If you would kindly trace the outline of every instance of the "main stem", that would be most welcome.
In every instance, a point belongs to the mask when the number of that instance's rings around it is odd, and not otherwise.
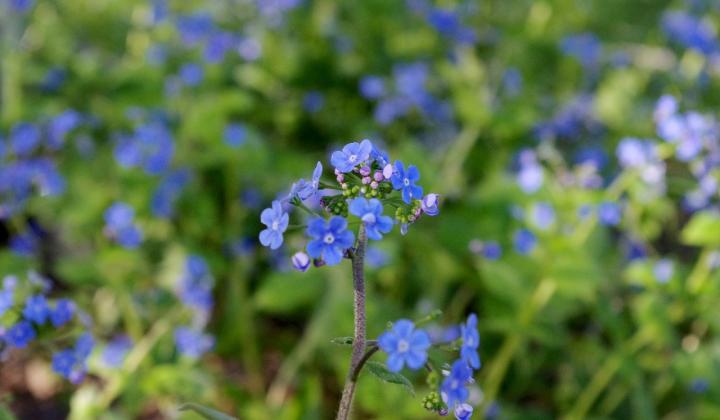
[[[359,372],[359,368],[363,362],[366,346],[366,323],[365,300],[364,261],[365,250],[367,243],[367,237],[364,225],[362,223],[359,228],[357,244],[356,248],[352,255],[352,267],[354,298],[354,334],[350,367],[341,399],[336,420],[345,420],[349,419],[355,389]]]

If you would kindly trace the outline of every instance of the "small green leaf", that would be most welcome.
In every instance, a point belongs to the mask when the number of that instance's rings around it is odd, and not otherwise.
[[[408,378],[398,373],[391,372],[381,363],[373,361],[368,361],[366,364],[367,370],[379,379],[385,382],[395,384],[402,385],[411,395],[415,396],[414,388]]]
[[[180,412],[181,411],[189,410],[197,413],[203,417],[209,420],[237,420],[237,418],[225,414],[221,412],[196,403],[185,403],[179,407]]]
[[[353,337],[347,336],[345,337],[336,337],[332,339],[331,340],[332,343],[337,345],[346,346],[351,346],[353,342]]]
[[[0,420],[15,420],[16,418],[4,405],[0,405]]]
[[[681,235],[682,240],[685,244],[699,246],[715,246],[720,245],[720,217],[713,213],[709,212],[700,212],[695,214],[684,228]]]

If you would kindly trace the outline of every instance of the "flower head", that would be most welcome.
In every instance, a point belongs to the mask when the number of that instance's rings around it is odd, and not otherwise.
[[[287,228],[289,221],[289,215],[285,213],[280,202],[278,201],[273,201],[272,207],[264,210],[261,214],[261,222],[267,226],[267,228],[260,232],[259,238],[262,245],[270,248],[274,250],[280,247],[283,242],[283,234]]]
[[[431,193],[424,196],[421,201],[421,208],[424,214],[431,216],[435,216],[435,215],[439,214],[438,203],[439,194]]]
[[[61,299],[56,302],[55,308],[50,312],[50,318],[52,323],[55,328],[59,327],[65,324],[71,320],[74,314],[75,310],[75,305],[71,300],[67,299]]]
[[[393,175],[392,173],[391,180],[393,189],[402,191],[402,198],[405,203],[410,204],[415,199],[421,199],[423,194],[423,188],[414,184],[419,180],[420,176],[418,169],[413,165],[409,165],[406,171],[402,162],[400,161],[395,161]]]
[[[424,365],[427,359],[427,351],[431,344],[429,335],[423,330],[416,330],[412,321],[405,319],[400,319],[394,323],[391,330],[384,333],[378,338],[379,348],[388,354],[387,365],[388,369],[393,372],[399,372],[405,364],[412,369],[419,369]]]
[[[367,231],[367,236],[371,239],[378,240],[382,239],[382,234],[390,232],[393,225],[392,218],[382,214],[383,210],[382,203],[377,199],[367,199],[360,197],[356,197],[349,205],[349,212],[361,219],[365,226]]]
[[[472,380],[472,370],[462,358],[454,362],[448,375],[443,381],[440,388],[442,398],[449,407],[455,407],[456,404],[463,404],[468,398],[469,392],[465,385]]]
[[[458,404],[455,408],[454,414],[457,420],[468,420],[471,418],[473,411],[473,407],[467,403]]]
[[[318,217],[310,220],[306,231],[307,235],[314,239],[307,244],[307,251],[310,256],[314,258],[322,258],[329,265],[337,265],[342,259],[344,251],[352,246],[354,241],[354,236],[352,232],[347,229],[347,222],[343,217],[335,216],[326,222],[323,218]]]
[[[520,253],[525,255],[530,253],[534,248],[536,244],[537,240],[534,234],[530,231],[526,229],[520,229],[515,232],[513,236],[513,242],[516,252]]]
[[[291,258],[292,264],[295,269],[299,271],[303,272],[307,271],[310,265],[311,261],[310,257],[304,252],[300,251],[294,254]]]
[[[211,336],[187,327],[180,327],[175,329],[174,337],[177,348],[182,354],[191,358],[196,359],[214,347],[215,343],[215,339]]]
[[[8,330],[4,337],[5,341],[11,345],[20,348],[26,347],[29,342],[36,337],[36,333],[29,321],[21,320],[11,327]]]
[[[474,369],[480,369],[480,359],[477,350],[480,342],[479,335],[477,328],[477,317],[474,313],[469,315],[465,324],[461,325],[462,345],[460,353],[462,358],[468,365]]]
[[[44,296],[42,295],[35,295],[29,297],[23,310],[23,316],[28,320],[40,325],[44,324],[50,314],[50,309]]]
[[[366,139],[359,143],[353,142],[348,144],[340,151],[335,151],[331,156],[331,163],[338,171],[345,173],[352,171],[355,167],[368,160],[373,147],[371,142]]]

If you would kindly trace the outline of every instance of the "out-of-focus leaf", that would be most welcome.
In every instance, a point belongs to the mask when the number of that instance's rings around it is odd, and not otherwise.
[[[416,395],[414,389],[410,381],[404,376],[402,374],[391,372],[381,363],[373,361],[368,361],[365,367],[368,371],[376,377],[384,382],[401,385],[412,395]]]
[[[681,238],[685,244],[699,246],[715,246],[720,245],[720,216],[710,212],[699,212],[692,217],[681,233]]]
[[[348,337],[336,337],[332,339],[331,340],[332,343],[337,345],[346,346],[351,346],[353,342],[353,337],[346,336]]]
[[[209,420],[237,420],[237,418],[228,415],[221,412],[199,404],[193,403],[185,403],[179,407],[179,410],[182,411],[188,410],[193,411],[199,414],[203,417]]]

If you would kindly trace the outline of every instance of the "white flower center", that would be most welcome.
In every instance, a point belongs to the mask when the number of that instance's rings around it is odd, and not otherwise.
[[[366,223],[367,224],[373,224],[376,222],[376,218],[375,214],[371,213],[368,213],[362,216],[362,221]]]
[[[407,340],[400,340],[398,343],[397,348],[398,352],[399,352],[403,353],[408,351],[410,346]]]
[[[279,222],[278,220],[274,220],[272,223],[271,228],[273,230],[278,230],[279,228]]]
[[[405,186],[409,186],[410,184],[410,180],[407,178],[406,177],[403,181],[403,183]]]
[[[357,159],[357,155],[351,154],[353,155],[350,155],[348,159],[351,163],[355,163]]]
[[[335,238],[333,234],[331,233],[327,233],[324,237],[323,239],[324,243],[328,244],[332,244],[335,240]]]

